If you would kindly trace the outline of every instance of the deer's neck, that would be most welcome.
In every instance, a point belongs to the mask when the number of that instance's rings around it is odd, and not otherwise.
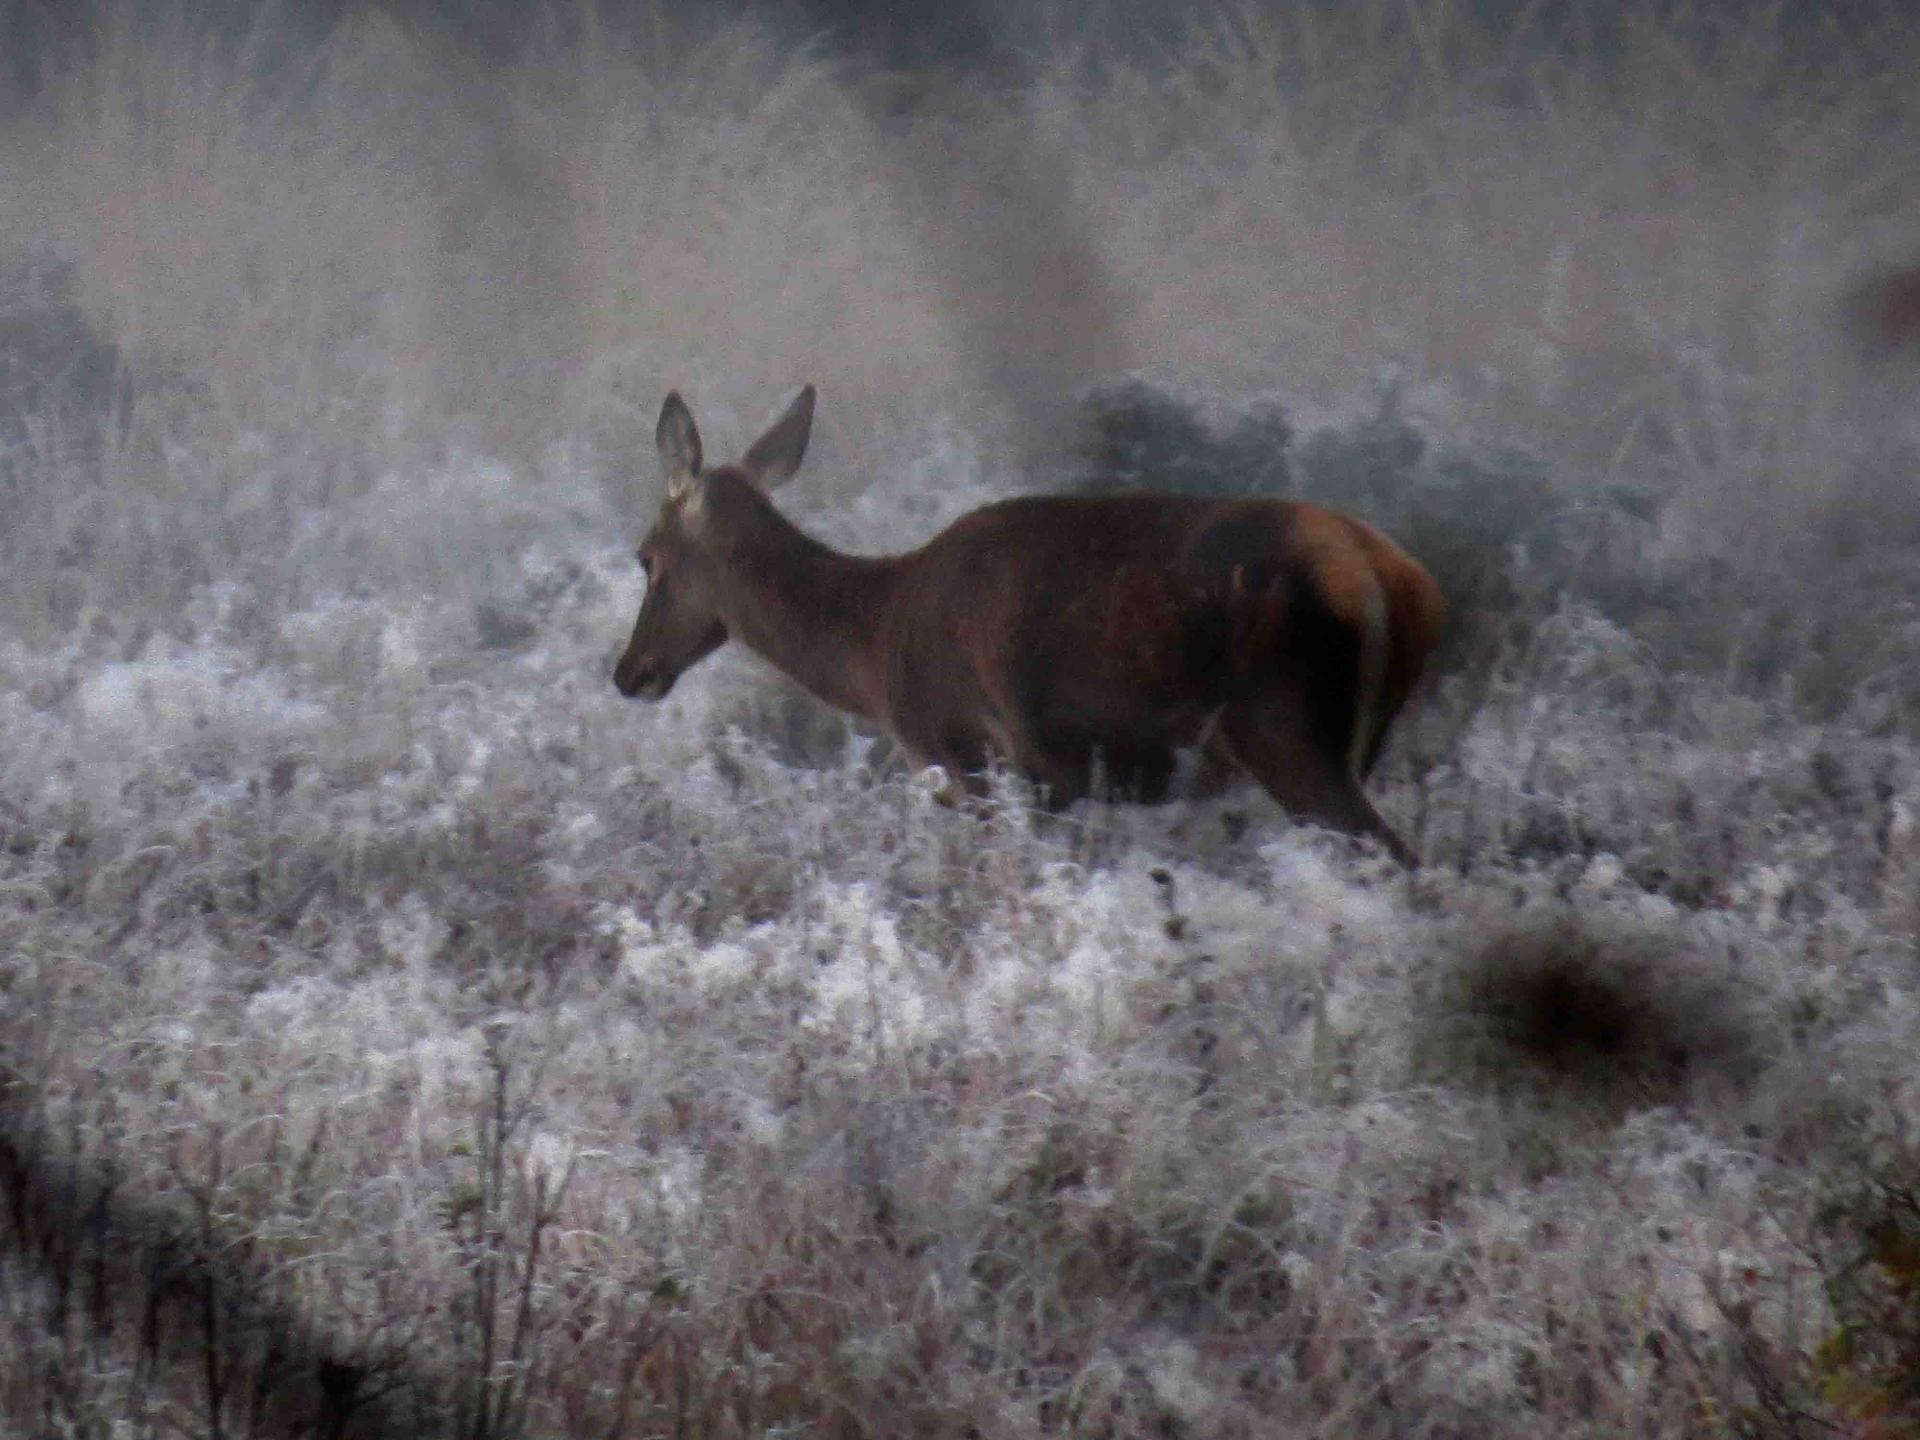
[[[724,562],[730,581],[722,617],[732,635],[824,702],[883,724],[886,687],[883,635],[893,564],[890,560],[845,555],[804,534],[762,498],[729,527]]]

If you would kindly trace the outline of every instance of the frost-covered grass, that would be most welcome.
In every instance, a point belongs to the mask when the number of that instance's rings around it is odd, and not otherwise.
[[[1057,61],[1015,96],[893,90],[758,31],[553,32],[504,69],[363,16],[269,82],[189,29],[108,27],[0,131],[0,737],[0,1415],[49,1433],[1075,1436],[1903,1434],[1916,1423],[1920,924],[1920,528],[1906,358],[1849,351],[1836,298],[1858,274],[1920,250],[1895,194],[1916,137],[1910,21],[1814,38],[1760,21],[1703,39],[1652,8],[1577,58],[1479,34],[1443,6],[1354,19],[1250,12],[1154,68]],[[723,452],[807,378],[823,386],[817,449],[786,503],[813,529],[861,549],[906,544],[988,496],[1035,485],[1033,422],[1060,421],[1046,483],[1151,482],[1312,494],[1373,514],[1434,564],[1459,612],[1444,663],[1371,787],[1427,865],[1411,874],[1283,817],[1262,795],[1038,816],[1010,779],[984,814],[947,810],[888,751],[726,653],[653,708],[621,702],[607,678],[639,594],[628,549],[654,495],[646,435],[665,384],[688,386]],[[1104,315],[1046,289],[1049,239],[1007,223],[1019,184],[1063,175],[1106,273]],[[1161,387],[1081,410],[1130,365]]]

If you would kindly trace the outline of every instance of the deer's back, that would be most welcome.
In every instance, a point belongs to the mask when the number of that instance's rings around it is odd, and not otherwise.
[[[1142,494],[1105,497],[1029,497],[1002,502],[967,515],[902,562],[902,591],[895,619],[903,660],[896,668],[896,701],[942,713],[938,723],[957,724],[981,708],[1048,730],[1101,737],[1167,738],[1177,743],[1222,707],[1273,686],[1352,671],[1360,637],[1377,618],[1396,630],[1430,610],[1419,633],[1438,627],[1438,597],[1424,571],[1385,537],[1357,520],[1309,503]],[[1430,641],[1414,640],[1406,658],[1414,675]]]

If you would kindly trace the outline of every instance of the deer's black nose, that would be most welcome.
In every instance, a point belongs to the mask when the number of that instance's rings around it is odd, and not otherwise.
[[[616,687],[624,697],[633,698],[641,694],[655,679],[653,668],[648,665],[630,665],[623,660],[616,668],[613,678]]]
[[[675,676],[651,662],[630,664],[623,660],[614,673],[614,683],[622,695],[628,698],[655,700],[663,698],[672,687]]]

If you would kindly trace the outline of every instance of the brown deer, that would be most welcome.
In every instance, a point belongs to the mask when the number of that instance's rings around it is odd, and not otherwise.
[[[625,696],[661,699],[684,671],[734,637],[822,700],[884,729],[920,762],[940,766],[975,790],[996,760],[1026,774],[1053,806],[1083,797],[1105,780],[1139,800],[1164,798],[1179,750],[1203,744],[1212,763],[1236,762],[1294,816],[1376,839],[1407,863],[1413,858],[1360,788],[1442,629],[1446,605],[1432,577],[1394,543],[1365,523],[1304,501],[1208,499],[1149,493],[1096,497],[1043,496],[1009,499],[967,514],[917,550],[891,557],[843,555],[804,534],[777,511],[768,494],[798,470],[810,436],[815,394],[810,385],[737,463],[706,469],[695,420],[677,392],[666,396],[655,436],[667,483],[659,515],[637,553],[648,587],[614,683]]]

